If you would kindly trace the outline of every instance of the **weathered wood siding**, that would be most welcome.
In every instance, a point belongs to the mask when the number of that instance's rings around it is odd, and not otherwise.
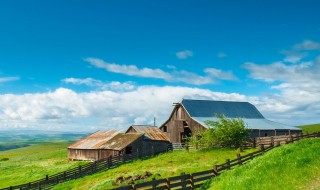
[[[171,143],[167,141],[159,141],[149,140],[145,140],[144,139],[143,144],[142,154],[147,155],[154,155],[162,152],[166,152],[168,149],[168,147]]]
[[[176,105],[170,117],[166,123],[162,125],[160,129],[167,135],[172,143],[181,143],[182,141],[181,135],[184,131],[184,125],[183,127],[184,121],[185,121],[187,125],[190,129],[193,135],[196,131],[203,130],[205,130],[205,128],[197,122],[192,119],[184,108],[181,104],[177,104],[179,105]],[[164,131],[165,127],[163,126],[166,126],[167,130],[166,132]]]
[[[114,156],[119,154],[119,151],[114,150],[96,149],[68,149],[68,158],[71,160],[84,160],[95,161],[101,159],[106,158],[112,155],[113,156]]]

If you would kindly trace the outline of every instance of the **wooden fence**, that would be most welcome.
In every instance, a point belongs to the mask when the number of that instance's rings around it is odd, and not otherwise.
[[[126,154],[117,156],[111,156],[105,159],[103,159],[90,163],[79,166],[69,170],[52,175],[46,175],[45,178],[24,184],[9,187],[1,189],[0,190],[11,190],[18,189],[22,190],[43,189],[51,189],[54,185],[71,180],[80,178],[89,175],[116,167],[121,164],[129,162],[136,159],[150,156],[154,155],[146,155],[148,154],[143,155],[136,153],[131,154],[127,155]]]
[[[181,175],[168,178],[164,179],[154,179],[151,181],[145,182],[138,184],[131,185],[115,188],[115,190],[148,190],[155,189],[159,190],[166,189],[170,190],[171,189],[195,189],[200,187],[209,179],[218,175],[222,172],[230,169],[238,165],[241,165],[256,157],[261,155],[268,151],[273,149],[275,147],[280,146],[283,142],[287,144],[292,143],[301,139],[307,138],[311,138],[320,137],[320,131],[315,133],[302,135],[289,135],[288,139],[274,141],[276,138],[271,139],[269,144],[260,143],[260,150],[253,152],[243,156],[237,153],[237,158],[232,160],[227,159],[225,163],[218,165],[214,165],[211,169],[195,173],[189,174],[182,173]],[[263,138],[267,139],[266,137]]]

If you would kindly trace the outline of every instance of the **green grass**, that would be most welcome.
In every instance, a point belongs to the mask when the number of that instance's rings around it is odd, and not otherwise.
[[[307,125],[299,126],[297,127],[303,129],[303,131],[304,133],[309,132],[307,133],[319,132],[320,130],[320,124],[310,124],[312,125]]]
[[[1,172],[0,179],[0,188],[2,188],[13,185],[17,185],[44,178],[46,174],[51,175],[69,169],[85,162],[74,162],[68,161],[67,156],[67,152],[66,147],[71,143],[65,142],[55,142],[53,143],[46,143],[31,145],[27,147],[20,148],[4,151],[0,151],[0,171]]]
[[[155,175],[150,178],[155,177],[159,178],[169,177],[182,174],[181,172],[191,173],[199,171],[207,170],[213,167],[214,164],[223,163],[228,158],[232,159],[236,157],[236,151],[232,149],[212,149],[214,150],[200,151],[193,151],[187,152],[183,150],[166,153],[157,156],[149,159],[135,161],[101,173],[96,174],[79,179],[71,181],[58,185],[54,189],[109,189],[113,188],[112,183],[117,178],[121,176],[133,176],[139,174],[140,175],[148,171]],[[251,152],[256,149],[247,149],[245,153]]]
[[[316,189],[320,189],[320,139],[308,139],[274,149],[264,155],[253,160],[245,165],[223,173],[218,177],[212,179],[210,189],[225,190],[235,190],[233,189],[242,190],[258,190],[262,189],[267,190],[279,189],[283,190]]]

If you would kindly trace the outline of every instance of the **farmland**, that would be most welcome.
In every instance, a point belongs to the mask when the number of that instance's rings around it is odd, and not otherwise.
[[[306,132],[311,133],[320,131],[320,124],[313,124],[309,125],[297,126],[302,129],[303,129],[303,132],[306,133]]]

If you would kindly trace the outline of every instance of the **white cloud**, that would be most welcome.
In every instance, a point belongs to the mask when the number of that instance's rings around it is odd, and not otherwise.
[[[143,77],[148,78],[155,78],[162,79],[168,82],[180,82],[197,85],[210,84],[216,83],[216,80],[236,80],[231,71],[225,71],[219,70],[212,68],[206,68],[204,71],[207,75],[202,76],[195,73],[190,72],[182,70],[176,70],[175,67],[170,66],[171,72],[167,72],[160,69],[156,69],[146,68],[140,69],[134,65],[119,65],[114,63],[110,64],[100,59],[94,58],[88,58],[84,60],[88,62],[92,65],[98,68],[102,68],[108,70],[106,71],[112,72],[119,73],[131,76]],[[90,85],[93,83],[95,84],[100,81],[94,81],[90,78],[84,81],[77,81],[71,78],[64,82],[80,83],[84,84],[86,83]]]
[[[208,75],[221,80],[238,80],[236,76],[233,75],[232,71],[224,71],[217,69],[212,68],[208,68],[204,70]]]
[[[97,58],[87,58],[84,60],[88,62],[92,65],[98,68],[102,68],[105,69],[110,72],[119,73],[124,74],[130,76],[135,76],[149,78],[158,78],[168,80],[171,78],[170,74],[160,69],[156,69],[144,68],[140,69],[136,66],[134,65],[121,65],[113,63],[109,63]]]
[[[176,57],[179,59],[186,59],[193,56],[193,52],[189,50],[186,50],[182,51],[176,52]]]
[[[220,51],[217,55],[218,58],[224,58],[228,56],[224,53],[222,51],[221,53]]]
[[[298,50],[320,50],[320,43],[310,40],[304,40],[304,41],[300,43],[295,45],[293,48],[293,49]]]
[[[0,83],[10,82],[20,80],[20,78],[18,77],[0,77]]]
[[[85,79],[77,78],[65,78],[67,79],[63,79],[62,82],[77,85],[86,85],[92,87],[96,87],[99,89],[106,90],[108,89],[118,91],[127,91],[135,89],[135,86],[133,82],[130,82],[132,81],[122,83],[117,81],[109,82],[102,82],[101,80],[97,80],[92,78],[83,78]]]

